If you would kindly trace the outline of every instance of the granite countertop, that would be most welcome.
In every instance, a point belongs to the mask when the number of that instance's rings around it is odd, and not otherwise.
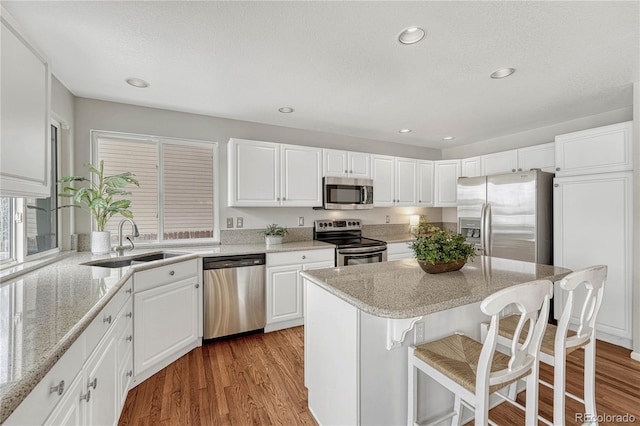
[[[476,256],[475,260],[466,264],[461,270],[442,274],[427,274],[419,266],[415,259],[351,266],[347,268],[334,268],[305,271],[302,276],[363,311],[379,317],[399,319],[418,317],[472,303],[479,302],[489,295],[501,289],[517,284],[539,279],[559,280],[571,271],[567,269],[548,265],[482,256]]]
[[[14,271],[4,271],[0,285],[0,312],[10,328],[1,330],[0,359],[0,424],[4,422],[20,403],[39,382],[111,299],[134,272],[205,256],[216,256],[255,253],[267,253],[329,248],[336,247],[331,244],[311,240],[266,247],[265,244],[219,245],[204,247],[174,247],[163,249],[142,249],[129,252],[122,259],[137,255],[161,251],[185,254],[181,256],[120,268],[106,268],[81,265],[86,262],[114,257],[109,255],[94,256],[87,252],[64,252],[53,261],[38,268],[18,268]],[[7,341],[8,334],[14,336]]]

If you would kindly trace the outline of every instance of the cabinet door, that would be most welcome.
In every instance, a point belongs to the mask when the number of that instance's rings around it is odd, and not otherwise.
[[[460,160],[444,160],[434,162],[435,186],[435,207],[452,207],[457,205],[457,180],[459,176],[460,168]]]
[[[370,155],[366,153],[354,152],[348,152],[348,166],[349,176],[356,178],[370,178],[371,175],[370,170]]]
[[[556,176],[592,174],[606,172],[611,172],[632,170],[632,122],[625,122],[617,124],[556,136],[555,141]]]
[[[513,172],[517,171],[518,165],[517,154],[517,150],[512,150],[494,153],[481,156],[481,167],[482,175],[492,175]]]
[[[410,247],[410,243],[404,242],[398,243],[391,243],[387,244],[387,261],[406,259],[412,259],[414,256],[413,250]]]
[[[346,151],[338,150],[327,149],[323,149],[323,172],[324,176],[331,176],[346,177],[348,174],[348,154]]]
[[[50,66],[46,58],[38,52],[20,32],[12,18],[3,10],[0,19],[1,32],[0,65],[0,90],[2,94],[0,112],[0,152],[0,196],[17,197],[49,197],[51,181],[50,102],[51,89]]]
[[[395,168],[396,206],[415,206],[416,204],[417,160],[404,158],[395,158]],[[375,186],[374,188],[374,195],[375,193]]]
[[[257,141],[230,139],[228,146],[228,206],[276,206],[280,204],[280,153],[279,144]]]
[[[598,338],[622,346],[631,348],[632,293],[632,211],[632,172],[624,172],[560,178],[554,179],[554,264],[574,270],[600,264],[608,265],[608,275],[604,290],[604,295],[597,319]]]
[[[391,206],[395,205],[395,184],[394,180],[395,174],[394,170],[395,160],[393,156],[371,155],[371,177],[374,182],[374,206],[378,207]]]
[[[434,162],[425,160],[417,160],[417,202],[418,206],[434,206]]]
[[[166,358],[195,342],[198,338],[198,282],[197,278],[190,278],[134,294],[134,372],[136,376],[160,363]]]
[[[518,149],[518,171],[528,171],[532,169],[540,169],[546,172],[555,173],[555,143],[549,143],[547,144],[537,145],[529,147]]]
[[[479,155],[475,157],[467,158],[461,160],[461,177],[476,177],[482,175],[481,170],[481,159]]]
[[[81,371],[65,390],[65,395],[56,406],[54,410],[43,425],[62,426],[81,426],[85,423],[82,416],[83,412],[83,408],[84,401],[80,401],[80,397],[84,392],[84,377]]]
[[[301,280],[299,273],[302,269],[302,265],[292,265],[272,267],[267,268],[267,324],[298,319],[303,317],[302,302],[302,289]]]
[[[308,206],[310,207],[322,205],[322,150],[318,148],[289,145],[281,145],[282,185],[281,189],[282,199],[282,205],[287,206]]]
[[[112,425],[116,423],[119,416],[117,369],[117,347],[114,332],[114,325],[86,362],[84,370],[84,393],[90,392],[90,399],[81,402],[85,405],[85,412],[84,423],[92,425]]]

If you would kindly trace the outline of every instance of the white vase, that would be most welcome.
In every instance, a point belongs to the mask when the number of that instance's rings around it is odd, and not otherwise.
[[[274,245],[282,244],[283,240],[283,237],[281,236],[266,236],[265,238],[267,246]]]
[[[111,245],[110,231],[93,231],[91,235],[91,251],[93,255],[109,254]]]

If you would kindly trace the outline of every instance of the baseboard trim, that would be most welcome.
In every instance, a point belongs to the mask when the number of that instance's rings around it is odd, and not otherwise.
[[[640,352],[636,352],[634,351],[630,353],[630,358],[636,361],[640,361]]]

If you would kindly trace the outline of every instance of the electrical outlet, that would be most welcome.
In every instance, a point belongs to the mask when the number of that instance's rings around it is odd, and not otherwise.
[[[388,215],[386,215],[386,223],[390,223],[390,216]]]
[[[237,217],[236,220],[236,227],[239,228],[243,228],[243,217]]]
[[[234,226],[234,221],[232,216],[231,218],[227,218],[226,228],[233,228]]]
[[[298,217],[298,226],[304,226],[304,217]]]
[[[420,344],[424,343],[425,339],[425,328],[424,330],[425,325],[424,322],[420,321],[415,324],[414,344]]]

